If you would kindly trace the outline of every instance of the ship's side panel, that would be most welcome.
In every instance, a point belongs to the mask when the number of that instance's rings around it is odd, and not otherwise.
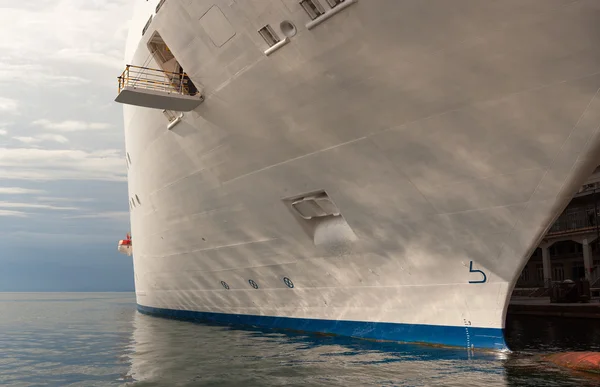
[[[502,348],[505,305],[517,274],[549,226],[599,161],[600,85],[600,55],[596,45],[600,5],[593,1],[445,1],[373,0],[356,2],[310,31],[305,26],[310,20],[295,0],[253,1],[165,1],[128,62],[156,66],[145,43],[156,30],[196,85],[204,90],[206,101],[170,131],[161,111],[127,106],[125,112],[127,150],[132,160],[129,172],[130,196],[138,195],[142,202],[131,212],[138,305],[146,312],[348,334],[355,336]],[[336,222],[319,228],[294,214],[287,199],[324,190],[342,213]],[[285,46],[270,55],[257,30],[269,23],[283,39],[279,24],[286,19],[294,23],[298,31]]]

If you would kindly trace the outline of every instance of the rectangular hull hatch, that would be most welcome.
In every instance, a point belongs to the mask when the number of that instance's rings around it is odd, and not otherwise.
[[[283,201],[294,216],[297,221],[308,236],[316,246],[326,246],[338,248],[342,246],[347,246],[358,238],[343,217],[340,211],[327,193],[323,190],[320,191],[285,199]]]
[[[198,107],[203,101],[203,96],[184,72],[173,72],[130,65],[127,66],[123,73],[118,77],[119,85],[119,92],[115,101],[121,103],[150,108],[183,112],[184,111],[190,111]]]

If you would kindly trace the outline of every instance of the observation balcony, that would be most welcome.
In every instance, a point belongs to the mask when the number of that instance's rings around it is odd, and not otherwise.
[[[190,111],[196,108],[203,102],[204,98],[202,94],[184,72],[178,73],[169,72],[159,69],[154,69],[130,65],[127,65],[126,68],[118,79],[119,84],[118,91],[118,95],[115,100],[117,102],[132,105],[156,109],[184,112]]]

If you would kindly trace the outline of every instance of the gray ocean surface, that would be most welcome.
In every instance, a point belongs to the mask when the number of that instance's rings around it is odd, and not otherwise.
[[[541,355],[562,350],[600,350],[600,324],[593,320],[557,320],[534,318],[510,317],[507,330],[508,341],[515,352],[508,354],[488,354],[456,349],[443,349],[425,346],[382,343],[338,337],[287,333],[206,325],[165,319],[142,315],[136,311],[134,294],[129,293],[0,293],[0,386],[321,386],[545,386],[569,386],[588,387],[600,385],[600,378],[561,369],[545,362]]]

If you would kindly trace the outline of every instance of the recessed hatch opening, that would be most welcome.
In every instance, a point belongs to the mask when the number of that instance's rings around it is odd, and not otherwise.
[[[177,60],[158,32],[155,32],[152,36],[148,43],[148,48],[159,66],[165,73],[165,75],[169,80],[174,90],[178,90],[184,89],[186,95],[196,95],[198,90]]]

